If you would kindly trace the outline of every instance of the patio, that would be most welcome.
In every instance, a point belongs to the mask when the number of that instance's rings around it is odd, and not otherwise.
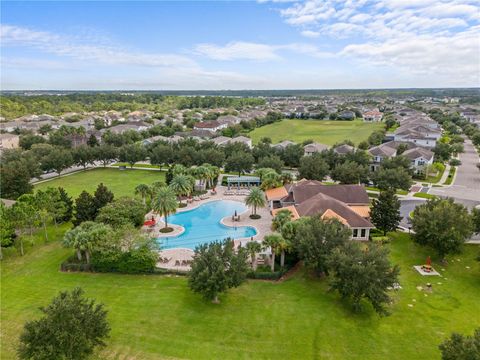
[[[250,210],[240,214],[240,220],[235,222],[229,214],[220,221],[223,225],[232,227],[241,226],[251,226],[256,228],[257,233],[252,239],[259,241],[263,240],[264,236],[272,232],[271,229],[272,216],[268,208],[257,208],[257,214],[261,215],[261,218],[256,220],[250,219]],[[172,248],[159,251],[160,260],[157,264],[157,267],[165,269],[180,271],[188,271],[190,268],[190,263],[193,259],[194,251],[186,248]],[[186,207],[177,209],[177,213],[191,210],[201,205],[212,201],[225,200],[232,200],[244,203],[245,195],[230,194],[228,187],[222,186],[218,186],[215,194],[209,193],[208,198],[188,203]],[[162,218],[155,215],[156,225],[149,232],[151,236],[156,238],[176,236],[181,234],[184,230],[182,226],[171,224],[167,224],[175,230],[169,233],[160,233],[159,231],[164,225]],[[235,239],[235,246],[244,246],[252,238]],[[151,218],[153,214],[149,213],[146,218]]]

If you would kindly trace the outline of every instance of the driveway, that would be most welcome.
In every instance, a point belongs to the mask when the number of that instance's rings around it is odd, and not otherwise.
[[[470,139],[466,139],[464,146],[465,153],[460,154],[461,165],[457,169],[457,173],[453,184],[450,186],[439,188],[434,187],[430,190],[430,194],[446,197],[452,197],[459,200],[469,200],[480,203],[480,172],[476,165],[479,163],[479,156]]]

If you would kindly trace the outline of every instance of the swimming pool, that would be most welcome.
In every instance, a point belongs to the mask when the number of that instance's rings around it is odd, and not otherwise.
[[[222,218],[233,215],[236,210],[239,215],[247,210],[246,206],[240,202],[228,200],[219,200],[206,203],[194,209],[178,213],[168,217],[168,223],[184,226],[185,231],[177,236],[157,238],[157,240],[162,249],[177,248],[185,248],[194,249],[198,245],[224,239],[228,237],[235,239],[242,238],[247,238],[256,235],[256,229],[250,226],[228,227],[220,223]]]

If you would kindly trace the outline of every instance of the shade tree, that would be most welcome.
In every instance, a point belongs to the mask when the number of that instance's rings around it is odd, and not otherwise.
[[[247,253],[246,249],[239,247],[235,253],[234,246],[232,239],[227,239],[222,242],[217,241],[210,243],[200,245],[196,247],[188,279],[188,283],[191,290],[202,295],[206,299],[219,304],[219,295],[230,288],[237,287],[245,281],[248,270],[247,261]]]
[[[384,235],[390,231],[395,231],[400,222],[402,218],[400,214],[400,202],[398,198],[393,190],[388,190],[386,191],[382,191],[377,199],[373,199],[373,201],[370,213],[370,218],[373,224],[379,229],[383,231]]]
[[[417,206],[413,212],[412,222],[413,236],[413,240],[417,243],[424,246],[428,246],[435,250],[443,261],[446,255],[457,253],[461,250],[462,245],[471,237],[474,231],[474,226],[472,218],[465,206],[450,199],[433,199],[429,200],[424,204]]]
[[[332,254],[328,256],[327,263],[332,275],[330,285],[332,289],[338,291],[343,299],[347,299],[351,301],[356,312],[361,309],[361,301],[364,299],[370,302],[376,312],[382,315],[388,315],[386,305],[392,302],[388,292],[398,280],[399,272],[399,267],[391,265],[388,259],[389,253],[387,249],[376,244],[369,244],[367,249],[362,249],[362,245],[353,241],[348,241],[341,246],[333,249]]]
[[[39,319],[26,322],[20,337],[18,352],[20,359],[75,359],[80,360],[87,359],[93,352],[95,348],[106,346],[105,340],[109,335],[110,327],[107,321],[107,312],[102,304],[98,304],[93,300],[82,297],[84,293],[80,288],[76,288],[72,291],[60,292],[48,306],[40,308],[43,316]]]

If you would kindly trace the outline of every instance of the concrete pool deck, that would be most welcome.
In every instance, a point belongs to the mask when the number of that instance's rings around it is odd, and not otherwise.
[[[272,233],[271,227],[272,217],[268,208],[257,208],[257,214],[261,215],[261,218],[254,220],[249,217],[251,210],[249,209],[240,215],[240,221],[233,221],[230,214],[220,220],[223,225],[231,227],[248,226],[255,228],[257,233],[253,238],[254,241],[262,242],[265,235]],[[189,264],[193,258],[194,252],[192,249],[184,248],[173,248],[158,251],[160,259],[156,266],[165,269],[181,271],[188,271],[190,268]],[[216,195],[207,194],[205,199],[189,203],[186,207],[177,209],[177,213],[183,212],[197,208],[202,205],[213,201],[224,200],[236,201],[244,203],[245,195],[224,195],[228,187],[218,186]],[[145,231],[152,237],[158,238],[179,236],[184,231],[184,227],[173,224],[168,224],[168,226],[174,228],[174,231],[167,233],[159,233],[164,224],[162,217],[149,213],[145,218],[150,219],[153,215],[157,223],[153,228],[145,228]],[[251,238],[239,238],[234,241],[236,246],[240,245],[244,246]]]

